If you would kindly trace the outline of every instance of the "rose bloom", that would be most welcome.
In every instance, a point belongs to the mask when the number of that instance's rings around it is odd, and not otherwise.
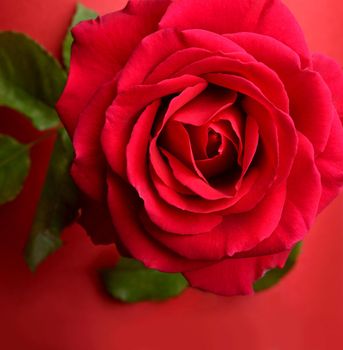
[[[142,261],[146,266],[166,272],[182,272],[192,286],[224,295],[247,294],[252,292],[252,283],[270,269],[283,266],[293,246],[304,238],[316,216],[338,193],[343,181],[343,131],[340,117],[343,113],[343,79],[340,67],[332,60],[322,55],[310,53],[299,25],[286,7],[278,0],[178,0],[131,0],[124,10],[81,23],[73,29],[74,41],[68,82],[57,107],[62,120],[72,138],[75,152],[71,173],[83,196],[80,221],[95,243],[116,243],[120,253]]]

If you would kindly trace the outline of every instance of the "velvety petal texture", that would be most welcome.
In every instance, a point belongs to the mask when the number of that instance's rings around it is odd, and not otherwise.
[[[239,294],[248,295],[253,293],[253,290],[252,286],[254,281],[263,276],[265,272],[273,268],[282,268],[286,262],[289,252],[286,251],[281,253],[267,256],[260,256],[251,258],[237,259],[227,259],[200,269],[193,270],[185,273],[185,276],[192,286],[205,290],[209,290],[220,295],[231,296]]]
[[[125,64],[136,47],[142,39],[156,29],[159,20],[169,4],[169,0],[147,1],[134,0],[129,2],[124,10],[97,18],[96,20],[84,21],[75,27],[72,32],[74,39],[72,51],[70,68],[67,85],[62,96],[57,105],[58,110],[65,126],[71,135],[75,130],[80,113],[87,105],[89,100],[101,85],[113,79]]]
[[[293,246],[304,238],[318,214],[339,192],[343,184],[343,74],[340,66],[327,56],[310,53],[300,27],[288,9],[278,0],[131,0],[122,11],[105,15],[95,20],[82,22],[73,29],[74,40],[68,83],[56,107],[73,141],[76,156],[70,171],[83,196],[79,220],[96,244],[115,243],[120,253],[140,260],[148,267],[167,272],[182,272],[193,287],[223,295],[251,294],[253,283],[269,270],[283,266]]]

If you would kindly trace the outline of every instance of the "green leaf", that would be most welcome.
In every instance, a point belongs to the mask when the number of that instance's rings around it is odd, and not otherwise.
[[[286,262],[285,266],[281,269],[278,268],[268,271],[262,278],[255,282],[254,286],[254,290],[257,292],[264,290],[271,287],[276,284],[292,269],[295,264],[301,250],[301,247],[302,243],[298,243],[293,249],[290,254]]]
[[[40,46],[33,40],[21,33],[9,32],[0,32],[0,104],[16,110],[29,118],[37,129],[44,130],[57,126],[60,123],[54,107],[63,89],[66,79],[66,74],[58,62]]]
[[[0,204],[13,200],[21,191],[25,180],[29,172],[30,164],[29,147],[16,141],[16,140],[8,136],[0,135]]]
[[[53,151],[44,185],[29,239],[25,249],[25,261],[33,272],[41,262],[49,255],[59,248],[62,243],[60,237],[62,230],[74,220],[77,214],[78,208],[78,193],[69,173],[69,168],[73,155],[72,146],[68,137],[64,129],[60,129]]]
[[[131,303],[140,301],[151,300],[163,300],[178,295],[186,288],[188,284],[182,274],[174,273],[165,273],[146,268],[143,264],[135,260],[126,258],[121,258],[115,268],[106,270],[101,273],[107,290],[111,296],[122,301]]]
[[[63,61],[65,66],[69,71],[71,52],[71,50],[73,39],[71,32],[71,30],[75,25],[84,20],[95,19],[98,15],[96,12],[86,7],[80,3],[78,3],[76,9],[76,11],[72,20],[72,22],[69,28],[63,43],[63,47],[62,51]]]

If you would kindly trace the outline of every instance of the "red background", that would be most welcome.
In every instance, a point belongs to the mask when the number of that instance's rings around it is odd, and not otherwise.
[[[306,241],[298,265],[279,285],[268,291],[252,297],[224,298],[189,289],[182,296],[163,303],[146,302],[133,305],[124,305],[109,299],[103,291],[97,276],[97,269],[115,262],[113,248],[94,247],[79,227],[72,227],[63,234],[64,247],[45,262],[34,275],[29,272],[22,259],[22,251],[31,223],[53,140],[47,140],[32,149],[33,166],[24,190],[17,200],[0,208],[0,348],[8,350],[96,350],[119,349],[132,350],[205,349],[304,350],[343,349],[343,222],[342,218],[343,195],[321,214]],[[59,57],[59,48],[75,6],[75,0],[0,0],[0,30],[9,29],[26,32]],[[332,55],[343,63],[343,38],[342,34],[343,4],[340,0],[288,0],[287,3],[303,26],[311,48]],[[9,133],[26,143],[38,135],[28,123],[13,112],[0,109],[0,132]],[[120,0],[81,0],[87,5],[102,13],[119,8],[126,1]]]

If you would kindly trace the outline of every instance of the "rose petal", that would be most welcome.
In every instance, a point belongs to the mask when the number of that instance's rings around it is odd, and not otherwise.
[[[159,100],[148,106],[139,118],[135,125],[129,142],[127,148],[127,172],[129,181],[135,188],[144,202],[144,206],[149,216],[153,222],[164,230],[180,234],[206,232],[212,229],[222,221],[221,215],[212,215],[204,216],[181,211],[168,205],[158,197],[157,193],[153,190],[151,182],[148,177],[149,173],[146,159],[148,151],[148,145],[150,137],[150,131],[154,121],[155,115],[159,105]]]
[[[143,222],[149,234],[165,246],[183,256],[190,259],[211,260],[218,260],[228,256],[232,256],[237,253],[250,250],[273,233],[279,223],[283,208],[286,194],[285,187],[281,187],[264,198],[252,211],[223,217],[223,222],[209,232],[195,235],[176,235],[164,232],[150,222],[147,217],[142,217]]]
[[[199,197],[195,197],[194,194],[189,196],[189,195],[179,192],[163,183],[157,175],[153,171],[151,175],[153,183],[160,196],[163,200],[171,205],[183,210],[196,213],[212,213],[226,208],[230,203],[227,199],[217,200],[205,200]]]
[[[229,296],[240,294],[244,295],[253,293],[252,284],[258,279],[268,270],[276,267],[281,268],[283,267],[289,255],[289,250],[278,254],[250,258],[234,259],[226,259],[222,261],[206,267],[186,272],[184,274],[191,286],[222,295]]]
[[[246,173],[256,153],[259,141],[259,130],[258,125],[255,119],[250,115],[248,115],[246,120],[245,133],[245,140],[244,149],[243,162],[242,167],[243,175]]]
[[[126,248],[130,252],[131,256],[141,261],[148,267],[161,270],[167,272],[177,272],[184,271],[201,266],[204,266],[208,263],[199,261],[191,261],[171,252],[156,242],[148,236],[140,222],[138,215],[139,208],[142,208],[142,203],[137,196],[122,179],[112,173],[107,179],[108,185],[108,204],[114,226],[118,235],[119,239]]]
[[[104,155],[101,146],[100,139],[103,126],[105,122],[105,114],[108,107],[111,103],[116,93],[116,83],[113,81],[102,86],[95,94],[85,109],[80,115],[79,121],[74,134],[73,143],[75,151],[75,158],[71,170],[72,175],[78,187],[90,197],[96,200],[102,200],[106,184],[106,164]]]
[[[230,89],[234,88],[247,97],[242,102],[243,108],[247,113],[254,117],[257,122],[259,127],[261,140],[265,143],[264,154],[268,155],[268,161],[265,166],[257,165],[259,175],[261,175],[255,185],[247,192],[247,196],[242,198],[235,206],[237,212],[249,210],[257,204],[263,197],[267,188],[274,184],[279,184],[286,179],[291,169],[294,159],[297,147],[297,137],[292,119],[288,115],[277,108],[249,81],[240,77],[231,75],[216,73],[203,75],[210,82]],[[260,161],[264,162],[265,157],[260,157]],[[282,157],[278,156],[282,154]]]
[[[331,93],[320,74],[309,70],[304,70],[289,80],[289,84],[287,88],[290,96],[290,114],[295,123],[296,129],[305,135],[312,143],[316,154],[322,152],[327,144],[334,115]]]
[[[289,100],[284,85],[275,72],[269,69],[266,65],[256,62],[243,62],[237,59],[236,57],[232,58],[220,56],[213,56],[195,62],[175,73],[175,76],[187,74],[198,76],[202,76],[204,74],[221,72],[221,74],[225,74],[244,77],[259,89],[266,97],[271,102],[280,109],[287,113],[289,112]]]
[[[204,199],[213,200],[228,198],[232,197],[233,193],[232,194],[228,194],[220,191],[211,186],[207,181],[200,177],[181,162],[166,150],[161,148],[162,153],[166,157],[176,179],[185,186]]]
[[[225,176],[229,177],[234,169],[233,169],[237,155],[234,147],[232,143],[225,138],[222,144],[222,150],[216,155],[211,158],[199,160],[195,161],[198,168],[208,181],[215,176],[221,176],[225,177]]]
[[[228,110],[224,110],[216,116],[217,121],[211,125],[213,129],[223,135],[227,138],[232,141],[232,143],[236,145],[237,153],[238,156],[237,159],[238,164],[242,165],[243,157],[243,143],[245,123],[245,116],[242,115],[242,112],[235,108],[231,108]],[[229,125],[226,124],[229,123]]]
[[[293,167],[287,182],[287,195],[284,208],[279,226],[269,238],[262,242],[255,248],[243,255],[246,256],[252,256],[270,254],[287,249],[291,249],[296,243],[304,239],[304,237],[313,223],[318,211],[318,207],[322,192],[321,179],[320,174],[315,164],[313,147],[306,137],[299,133],[298,137],[299,139],[298,152],[294,162]]]
[[[194,157],[190,141],[189,136],[183,125],[179,123],[171,121],[165,127],[162,131],[159,137],[158,141],[159,147],[165,149],[182,162],[199,176],[205,180],[204,176],[199,170],[194,159]],[[177,135],[177,137],[174,136]]]
[[[322,54],[317,53],[313,55],[313,69],[321,74],[321,75],[330,89],[332,94],[332,98],[340,118],[343,118],[343,74],[342,67],[333,59]]]
[[[207,157],[208,132],[208,125],[197,126],[191,125],[185,125],[185,127],[189,135],[189,136],[191,143],[193,153],[196,160],[201,159],[206,159]]]
[[[224,36],[235,42],[253,56],[256,60],[265,64],[278,74],[283,82],[286,80],[291,79],[293,74],[301,69],[301,62],[298,54],[288,46],[272,37],[250,32],[237,33],[225,34]]]
[[[176,28],[180,30],[198,28],[222,34],[228,33],[245,32],[254,32],[270,36],[286,44],[299,54],[303,63],[308,65],[310,61],[310,54],[302,30],[294,17],[284,4],[277,0],[239,0],[241,1],[229,0],[225,1],[219,0],[206,1],[192,0],[180,0],[172,3],[167,10],[160,22],[160,28]]]
[[[271,37],[263,36],[253,33],[237,33],[226,36],[243,47],[258,60],[263,62],[277,72],[284,84],[289,97],[291,113],[290,114],[295,122],[297,129],[307,136],[315,146],[316,153],[320,153],[324,148],[328,139],[333,115],[329,92],[323,81],[318,74],[309,70],[302,70],[300,64],[297,54],[289,48]],[[342,71],[333,60],[326,60],[323,55],[314,56],[314,64],[319,72],[330,81],[333,81],[329,85],[336,85],[335,89],[336,101],[342,104],[343,98],[339,98],[342,94],[340,84],[343,84]],[[327,76],[331,73],[331,77]]]
[[[123,91],[135,85],[143,84],[144,81],[147,84],[155,83],[162,80],[170,78],[170,74],[178,68],[182,68],[197,59],[208,56],[207,51],[235,53],[236,59],[247,60],[253,60],[253,58],[232,41],[217,34],[199,30],[191,30],[183,32],[176,30],[173,28],[168,28],[156,32],[144,38],[133,53],[122,71],[118,85],[118,91]],[[190,58],[189,48],[196,48],[201,50],[191,50],[195,54]],[[159,79],[155,79],[157,75]]]
[[[126,63],[129,57],[141,39],[156,29],[157,24],[170,2],[166,0],[156,2],[133,0],[124,10],[103,16],[95,20],[83,21],[73,28],[74,43],[72,49],[70,69],[66,88],[57,104],[57,108],[63,122],[68,131],[72,135],[77,124],[79,114],[85,107],[92,96],[102,84],[113,79],[117,73]]]
[[[341,122],[337,114],[336,115],[333,122],[329,139],[325,149],[316,159],[316,165],[321,175],[322,189],[322,194],[319,206],[319,212],[323,209],[337,196],[340,191],[340,189],[343,185],[343,130]]]
[[[263,130],[270,130],[269,135],[273,136],[272,128],[277,129],[277,135],[279,146],[284,147],[288,151],[279,150],[278,152],[284,156],[279,159],[281,172],[284,176],[288,175],[296,152],[297,141],[297,137],[293,121],[288,114],[285,113],[274,105],[266,97],[252,82],[241,77],[226,74],[216,73],[211,73],[203,76],[211,83],[231,89],[233,88],[245,96],[252,97],[250,98],[245,98],[242,103],[245,110],[253,116],[259,125],[261,138]],[[267,118],[265,113],[261,113],[263,110],[268,112],[268,117],[273,119],[273,123]]]
[[[142,84],[146,77],[153,69],[157,65],[162,61],[162,62],[169,56],[176,51],[184,49],[185,47],[182,39],[183,37],[181,33],[173,29],[164,30],[158,31],[144,38],[140,43],[135,51],[131,56],[121,73],[118,85],[118,91],[121,92],[127,90],[133,86]]]
[[[185,88],[179,95],[173,98],[170,102],[165,114],[153,133],[153,137],[150,143],[149,150],[150,161],[150,165],[154,171],[156,175],[160,177],[163,182],[170,187],[181,193],[192,194],[193,192],[188,189],[175,179],[170,168],[163,158],[158,148],[157,143],[158,138],[161,132],[168,121],[176,112],[191,100],[202,92],[207,87],[207,83],[206,82],[200,83],[190,87]]]
[[[124,179],[126,179],[126,147],[129,141],[132,130],[135,124],[140,111],[153,101],[162,97],[174,94],[187,88],[188,87],[195,86],[201,83],[205,83],[204,79],[198,77],[186,76],[176,78],[163,81],[157,84],[133,87],[129,90],[118,95],[114,102],[108,109],[106,115],[106,122],[102,134],[102,146],[107,160],[113,171],[114,171]]]
[[[188,65],[194,62],[213,55],[211,51],[201,48],[195,47],[192,47],[180,50],[173,53],[168,57],[153,68],[153,70],[145,77],[144,84],[152,84],[173,76],[175,72]]]
[[[200,126],[207,123],[211,121],[212,118],[221,111],[233,105],[236,100],[237,96],[235,92],[217,87],[209,87],[200,94],[194,98],[186,104],[175,113],[174,112],[173,120],[192,125],[196,126]]]
[[[241,124],[243,124],[243,119],[240,113],[236,113],[234,108],[230,108],[230,111],[226,111],[224,113],[228,120],[220,119],[212,123],[210,127],[217,133],[221,135],[222,139],[225,139],[233,145],[238,155],[237,159],[239,164],[240,163],[239,159],[243,150],[242,140],[243,134],[237,134],[233,126],[237,120],[241,120]],[[207,157],[202,157],[205,158]]]

